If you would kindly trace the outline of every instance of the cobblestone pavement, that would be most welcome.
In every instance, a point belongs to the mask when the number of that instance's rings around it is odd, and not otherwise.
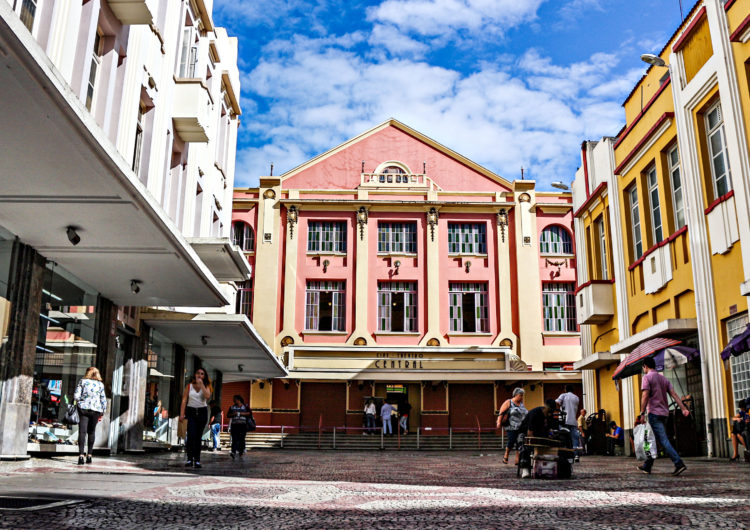
[[[185,470],[181,454],[95,458],[94,464],[80,469],[73,456],[0,463],[0,496],[53,496],[84,501],[74,504],[31,512],[0,511],[1,528],[283,528],[527,528],[674,528],[682,526],[709,528],[750,528],[750,465],[687,458],[688,471],[679,478],[670,477],[671,462],[659,461],[650,477],[636,471],[634,459],[623,458],[587,457],[574,468],[575,478],[565,481],[517,480],[514,466],[501,464],[499,453],[459,453],[292,451],[254,451],[242,461],[233,462],[225,451],[205,454],[202,471]]]

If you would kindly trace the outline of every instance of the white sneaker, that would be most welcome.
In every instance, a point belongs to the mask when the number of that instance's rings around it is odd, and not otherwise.
[[[530,478],[531,474],[529,469],[525,468],[524,467],[521,471],[521,479]]]

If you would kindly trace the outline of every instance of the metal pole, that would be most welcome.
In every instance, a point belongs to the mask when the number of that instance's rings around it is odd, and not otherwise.
[[[384,430],[381,426],[380,447],[380,449],[383,450],[384,448]]]
[[[336,428],[334,425],[333,430],[333,449],[336,449]]]
[[[421,430],[418,426],[416,434],[417,446],[417,450],[421,449],[420,448],[420,430]]]
[[[280,447],[283,448],[284,448],[284,427],[282,424],[281,429],[281,436]]]
[[[452,450],[452,428],[449,428],[449,449]]]

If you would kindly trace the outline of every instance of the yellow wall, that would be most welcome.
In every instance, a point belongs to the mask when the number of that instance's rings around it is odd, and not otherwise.
[[[529,410],[536,407],[544,405],[544,400],[543,387],[538,384],[534,385],[534,390],[531,389],[531,385],[524,385],[525,394],[524,397],[525,407]]]
[[[693,31],[683,49],[683,58],[685,70],[686,81],[689,82],[713,54],[710,34],[707,20],[705,16],[703,19]]]
[[[596,377],[597,393],[596,400],[597,410],[604,409],[607,413],[607,421],[615,420],[618,425],[622,425],[623,421],[621,403],[621,393],[616,387],[612,379],[612,375],[617,365],[612,363],[611,365],[603,367],[596,371]],[[590,413],[597,411],[589,411]]]

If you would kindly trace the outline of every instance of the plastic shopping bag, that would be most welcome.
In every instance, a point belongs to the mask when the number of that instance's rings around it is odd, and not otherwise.
[[[657,450],[654,433],[651,427],[647,422],[634,427],[634,439],[635,451],[637,459],[641,461],[644,461],[648,459],[655,459],[657,455]]]

